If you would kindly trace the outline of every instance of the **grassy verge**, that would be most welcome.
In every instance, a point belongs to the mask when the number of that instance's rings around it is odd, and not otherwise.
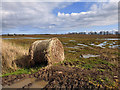
[[[16,75],[25,74],[32,74],[38,71],[43,67],[45,67],[45,65],[39,65],[41,66],[36,66],[32,68],[22,68],[10,73],[6,73],[1,75],[0,76],[1,77],[12,75]]]

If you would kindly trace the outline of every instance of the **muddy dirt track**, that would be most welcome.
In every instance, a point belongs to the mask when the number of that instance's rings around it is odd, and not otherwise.
[[[24,88],[22,89],[29,88],[44,88],[42,89],[49,88],[66,88],[64,89],[71,88],[86,89],[90,88],[88,89],[94,89],[105,88],[103,89],[108,88],[101,85],[94,84],[85,78],[83,78],[83,76],[86,77],[86,76],[85,72],[89,74],[91,74],[95,76],[96,73],[89,71],[88,70],[83,72],[83,69],[78,68],[74,67],[70,67],[64,66],[58,65],[60,66],[52,66],[45,69],[46,68],[41,69],[37,72],[33,74],[29,75],[25,74],[17,75],[13,75],[7,76],[3,78],[2,79],[3,90],[5,90],[9,88]],[[97,74],[103,74],[101,73],[97,72],[99,73]]]

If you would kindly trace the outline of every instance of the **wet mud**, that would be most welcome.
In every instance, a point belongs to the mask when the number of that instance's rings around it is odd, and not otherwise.
[[[49,88],[76,88],[83,89],[81,88],[86,89],[93,89],[106,88],[108,88],[101,85],[96,85],[91,82],[89,82],[89,80],[85,77],[87,77],[87,73],[89,74],[93,74],[91,75],[96,76],[95,74],[97,73],[102,75],[103,73],[98,72],[94,73],[96,72],[91,72],[90,70],[86,70],[75,67],[62,66],[60,65],[58,66],[52,66],[48,68],[44,69],[46,68],[41,69],[37,72],[33,74],[32,74],[27,75],[29,74],[14,75],[6,76],[2,78],[2,82],[3,88],[44,88],[42,89]]]

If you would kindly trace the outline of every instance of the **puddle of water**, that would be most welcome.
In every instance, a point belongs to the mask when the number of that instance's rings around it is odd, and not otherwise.
[[[67,44],[69,43],[62,43],[66,45]]]
[[[83,58],[87,58],[94,57],[99,57],[101,55],[96,55],[89,54],[85,55],[82,55]],[[80,57],[81,59],[81,56]]]
[[[49,83],[43,80],[41,80],[39,81],[34,82],[30,88],[43,88]]]
[[[88,45],[78,43],[77,45],[83,46],[87,47]]]
[[[21,88],[26,85],[35,81],[35,78],[26,78],[28,79],[24,79],[17,82],[9,86],[5,86],[4,88]]]
[[[97,45],[93,44],[89,44],[91,45],[103,48],[105,48],[105,45],[107,45],[107,41],[104,41],[104,42]]]
[[[71,42],[77,42],[74,40],[68,40]]]
[[[95,46],[103,48],[106,48],[104,47],[105,45],[106,44],[102,43],[98,45],[93,45]]]
[[[116,42],[113,42],[113,44],[116,44]]]
[[[109,48],[120,48],[120,45],[111,45],[113,46],[109,46]]]
[[[36,37],[19,37],[15,38],[1,38],[4,39],[48,39],[48,38]]]
[[[105,48],[106,45],[111,45],[107,47],[111,48],[118,48],[120,45],[113,45],[116,44],[116,40],[115,42],[110,43],[106,41],[104,41],[104,42],[97,45],[93,44],[89,44],[91,45],[103,48]]]
[[[113,43],[108,44],[111,45],[113,45]]]
[[[21,88],[26,85],[29,85],[27,84],[31,83],[33,84],[29,87],[32,88],[43,88],[49,83],[43,80],[37,80],[37,82],[35,78],[26,78],[28,79],[24,79],[17,82],[9,86],[8,85],[2,88]]]
[[[96,39],[99,40],[120,40],[120,38],[105,38],[103,39]]]
[[[96,44],[89,44],[94,46]]]
[[[69,50],[68,52],[73,53],[77,51],[73,51]]]

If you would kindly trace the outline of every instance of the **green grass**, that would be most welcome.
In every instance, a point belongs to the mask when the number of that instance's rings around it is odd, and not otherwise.
[[[15,72],[7,73],[0,75],[0,77],[9,76],[9,75],[13,75],[26,74],[32,74],[39,71],[39,69],[40,69],[46,65],[39,65],[41,66],[36,66],[32,68],[24,68],[16,70]]]
[[[0,76],[1,77],[12,75],[16,75],[23,74],[31,74],[30,70],[26,69],[20,69],[16,71],[11,73],[7,73]]]
[[[98,71],[102,72],[106,71],[103,69],[97,69]]]
[[[94,68],[98,69],[96,68],[102,65],[103,66],[104,65],[105,67],[105,65],[109,67],[114,66],[114,64],[112,64],[107,61],[101,59],[97,57],[93,58],[88,58],[74,59],[67,59],[63,62],[67,62],[72,63],[73,66],[73,64],[77,67],[81,67],[86,69],[90,69]]]

